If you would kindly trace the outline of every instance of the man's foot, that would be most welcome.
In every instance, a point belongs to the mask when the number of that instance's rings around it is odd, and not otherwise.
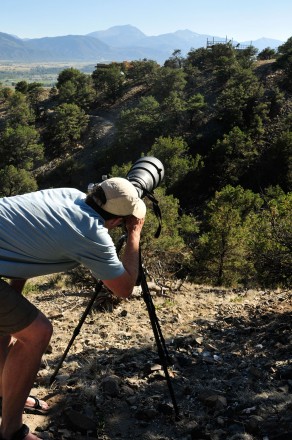
[[[45,401],[41,400],[40,400],[34,396],[29,395],[27,399],[25,405],[24,409],[26,410],[46,412],[49,410],[49,406],[48,405]]]
[[[5,433],[3,437],[0,437],[3,440],[9,439],[10,440],[37,440],[40,438],[35,435],[29,432],[29,429],[27,425],[23,424],[20,428],[20,429],[15,432],[11,435],[13,436],[5,437]]]

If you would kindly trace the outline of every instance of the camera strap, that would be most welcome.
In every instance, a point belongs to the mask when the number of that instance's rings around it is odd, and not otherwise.
[[[154,236],[156,238],[158,238],[160,235],[162,227],[162,217],[161,212],[158,201],[157,200],[154,196],[155,195],[147,190],[144,190],[144,193],[147,198],[152,202],[153,206],[153,211],[156,216],[156,217],[158,220],[158,227],[156,232]]]

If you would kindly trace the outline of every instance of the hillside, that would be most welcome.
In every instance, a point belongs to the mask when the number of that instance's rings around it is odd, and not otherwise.
[[[156,220],[150,210],[145,223],[146,240],[143,244],[150,258],[158,257],[160,266],[155,268],[178,278],[188,275],[193,282],[236,287],[291,287],[291,217],[289,213],[291,209],[291,100],[289,75],[278,67],[278,61],[266,60],[254,62],[249,51],[240,51],[228,45],[216,45],[212,51],[206,49],[195,51],[185,60],[178,54],[174,54],[163,68],[151,60],[126,63],[98,64],[91,76],[72,68],[66,68],[59,76],[57,87],[47,90],[37,83],[27,84],[24,80],[17,84],[15,92],[8,87],[2,87],[0,190],[3,196],[53,187],[74,187],[86,192],[89,183],[100,181],[104,175],[126,175],[131,165],[143,155],[156,156],[165,166],[165,179],[157,190],[163,221],[163,232],[158,242],[152,240]]]
[[[292,401],[291,397],[292,375],[290,356],[292,346],[291,331],[292,291],[225,290],[185,283],[179,289],[166,291],[163,296],[152,290],[153,301],[172,363],[168,368],[180,418],[176,420],[169,392],[158,355],[148,314],[141,294],[137,291],[131,299],[113,303],[103,291],[98,297],[51,386],[49,381],[78,324],[92,293],[88,290],[72,290],[63,287],[56,290],[50,286],[50,280],[38,280],[38,287],[29,297],[54,323],[54,335],[47,353],[44,358],[33,393],[47,401],[51,409],[47,415],[25,413],[25,421],[41,438],[59,440],[72,439],[175,440],[203,439],[208,440],[289,440],[292,435]]]
[[[153,237],[156,219],[152,211],[148,209],[141,242],[142,255],[147,271],[149,288],[170,358],[168,368],[178,413],[165,378],[166,372],[159,356],[145,303],[139,289],[127,300],[120,301],[102,289],[80,330],[78,326],[95,289],[91,278],[59,275],[28,280],[25,293],[54,324],[54,335],[45,355],[32,393],[48,402],[50,410],[46,415],[25,410],[25,423],[44,440],[292,440],[292,406],[291,317],[292,313],[291,268],[292,195],[291,190],[292,92],[290,46],[283,59],[252,62],[250,53],[239,52],[227,45],[219,45],[211,51],[206,49],[195,52],[186,60],[174,55],[164,68],[151,61],[106,65],[102,63],[91,77],[71,68],[60,75],[59,86],[47,91],[38,84],[22,81],[15,89],[1,87],[0,150],[0,189],[3,197],[51,187],[70,186],[86,191],[88,182],[99,179],[117,164],[119,176],[125,173],[129,162],[150,151],[165,164],[165,179],[158,191],[163,223],[162,232],[158,239]],[[73,334],[76,338],[51,385],[51,379]]]

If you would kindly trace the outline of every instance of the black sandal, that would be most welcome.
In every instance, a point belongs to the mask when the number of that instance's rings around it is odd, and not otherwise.
[[[48,413],[48,412],[50,408],[46,409],[43,408],[41,404],[41,402],[37,397],[30,395],[28,397],[34,400],[34,404],[32,405],[26,405],[24,408],[25,412],[29,413],[44,414]]]

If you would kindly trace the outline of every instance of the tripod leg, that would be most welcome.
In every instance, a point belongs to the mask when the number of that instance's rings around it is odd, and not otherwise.
[[[97,296],[101,289],[103,284],[100,280],[96,285],[94,294],[88,304],[77,326],[74,331],[72,336],[55,370],[50,379],[50,385],[53,383],[70,349],[76,337],[79,333],[82,326],[89,312],[95,301]]]
[[[159,357],[164,371],[169,391],[177,420],[180,418],[179,411],[169,374],[167,363],[169,361],[169,357],[158,319],[155,311],[155,307],[152,301],[152,299],[147,283],[145,273],[142,266],[140,257],[140,272],[141,286],[144,300],[146,304],[156,343]]]
[[[53,374],[50,379],[50,384],[52,384],[55,379],[58,372],[60,368],[76,337],[79,333],[82,325],[86,318],[86,317],[90,310],[97,297],[97,296],[101,289],[103,285],[102,281],[99,281],[96,285],[94,294],[91,299],[86,308],[81,318],[79,323],[75,329],[68,345]],[[121,249],[126,239],[126,235],[125,234],[121,236],[119,241],[117,245],[117,251],[118,253]]]

